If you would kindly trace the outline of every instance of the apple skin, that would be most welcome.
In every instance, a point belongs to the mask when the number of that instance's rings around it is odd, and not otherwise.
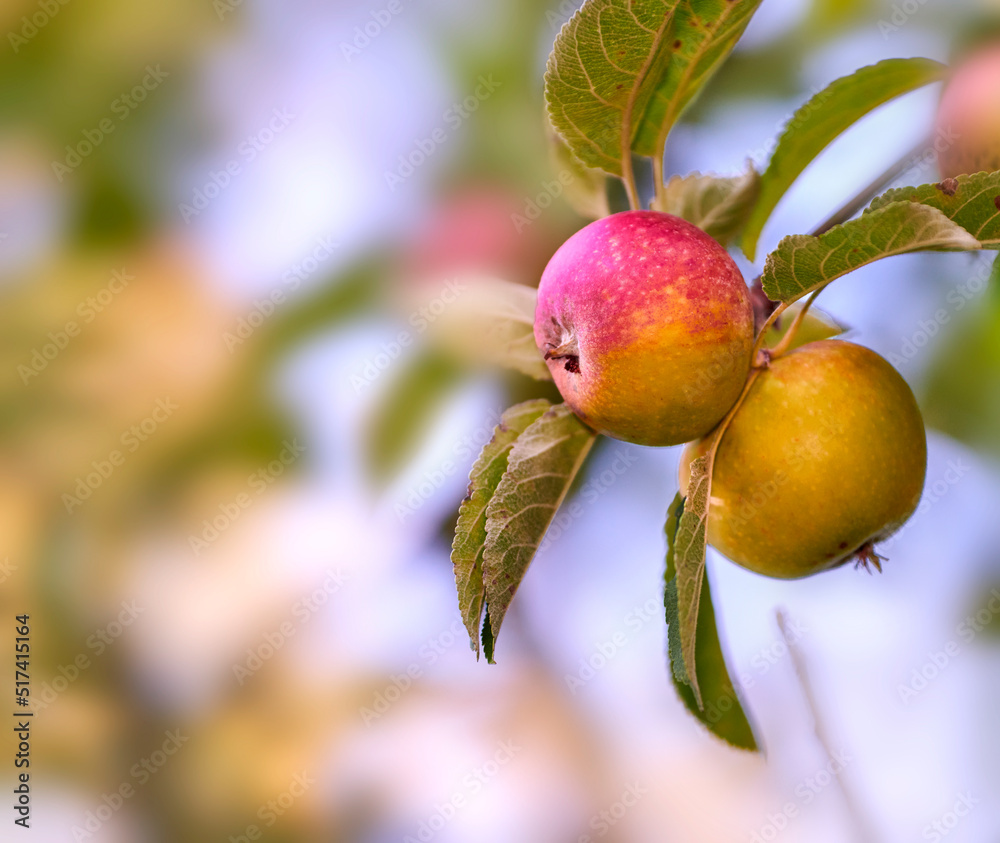
[[[956,68],[943,94],[939,106],[936,122],[938,137],[956,139],[949,143],[937,154],[942,178],[955,178],[960,175],[1000,171],[1000,44],[992,44],[973,53]]]
[[[629,211],[603,218],[583,228],[564,243],[545,268],[539,287],[533,334],[563,398],[584,422],[608,436],[641,445],[664,446],[680,444],[703,436],[721,421],[740,395],[750,369],[754,321],[748,290],[740,271],[723,247],[694,225],[671,215],[648,211]]]
[[[708,542],[732,561],[752,571],[775,578],[796,579],[838,566],[867,544],[883,540],[897,531],[916,510],[924,484],[927,457],[926,434],[918,406],[907,384],[885,359],[868,349],[846,341],[828,340],[808,344],[772,362],[755,382],[722,439],[715,459],[708,524]],[[683,453],[679,471],[682,494],[686,494],[692,460],[707,452],[707,440],[690,444]]]

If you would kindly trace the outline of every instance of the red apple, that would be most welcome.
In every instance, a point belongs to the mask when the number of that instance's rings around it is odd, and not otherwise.
[[[609,436],[642,445],[665,446],[683,443],[705,435],[722,419],[738,398],[749,372],[755,319],[745,281],[727,251],[696,226],[668,214],[633,210],[597,220],[572,236],[556,253],[544,271],[539,288],[533,333],[563,398],[586,423]]]
[[[473,183],[447,195],[433,205],[407,245],[403,258],[403,269],[407,277],[439,287],[446,279],[458,276],[465,278],[491,277],[532,286],[536,284],[547,258],[568,232],[560,217],[539,219],[521,227],[516,221],[525,211],[525,198],[512,187],[488,183]]]
[[[939,164],[942,178],[954,178],[960,175],[1000,171],[1000,44],[993,44],[976,51],[957,67],[942,97],[937,116],[937,129],[939,137],[946,139],[948,143],[939,152]]]

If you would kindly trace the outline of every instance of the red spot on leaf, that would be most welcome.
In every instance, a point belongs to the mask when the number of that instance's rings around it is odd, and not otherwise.
[[[936,188],[942,192],[947,196],[951,197],[954,196],[958,189],[959,185],[958,181],[953,178],[949,178],[936,185]]]

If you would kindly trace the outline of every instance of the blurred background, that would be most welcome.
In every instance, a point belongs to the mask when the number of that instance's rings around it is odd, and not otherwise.
[[[454,518],[474,459],[505,406],[551,393],[551,386],[479,366],[434,329],[468,290],[494,276],[533,287],[557,245],[584,223],[557,188],[542,116],[542,70],[556,32],[575,10],[573,0],[379,0],[358,4],[312,0],[180,0],[150,3],[5,0],[0,10],[0,602],[13,641],[16,614],[31,615],[32,827],[25,833],[5,808],[2,838],[56,841],[464,841],[517,843],[945,840],[987,843],[1000,839],[1000,647],[993,618],[1000,606],[1000,291],[985,256],[939,255],[892,259],[851,275],[824,294],[820,306],[900,369],[918,395],[931,431],[927,490],[918,514],[888,547],[881,577],[847,567],[800,583],[764,580],[713,555],[708,565],[731,663],[767,756],[741,754],[714,739],[685,713],[668,680],[662,612],[663,516],[674,493],[678,453],[603,441],[576,496],[583,509],[554,525],[509,614],[494,667],[475,662],[459,619],[449,555]],[[833,79],[883,58],[921,55],[947,61],[957,38],[990,6],[970,1],[765,0],[742,44],[671,138],[666,172],[740,172],[748,158],[762,164],[792,111]],[[882,108],[833,145],[796,185],[764,233],[768,250],[785,234],[806,231],[930,133],[938,91],[930,88]],[[782,606],[805,668],[805,687],[774,620]],[[937,181],[933,155],[918,156],[899,183]],[[4,785],[14,787],[16,734],[2,733]],[[3,664],[4,688],[13,689],[13,658]]]

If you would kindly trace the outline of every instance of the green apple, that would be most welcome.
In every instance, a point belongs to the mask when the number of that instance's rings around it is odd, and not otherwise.
[[[804,577],[834,567],[859,555],[874,560],[871,547],[896,532],[916,510],[923,488],[927,456],[925,428],[916,402],[907,384],[886,360],[867,348],[845,341],[827,340],[806,345],[776,360],[757,378],[721,440],[714,463],[707,541],[735,563],[763,575],[787,579]],[[707,452],[708,439],[688,446],[680,463],[680,485],[686,495],[691,461]]]

